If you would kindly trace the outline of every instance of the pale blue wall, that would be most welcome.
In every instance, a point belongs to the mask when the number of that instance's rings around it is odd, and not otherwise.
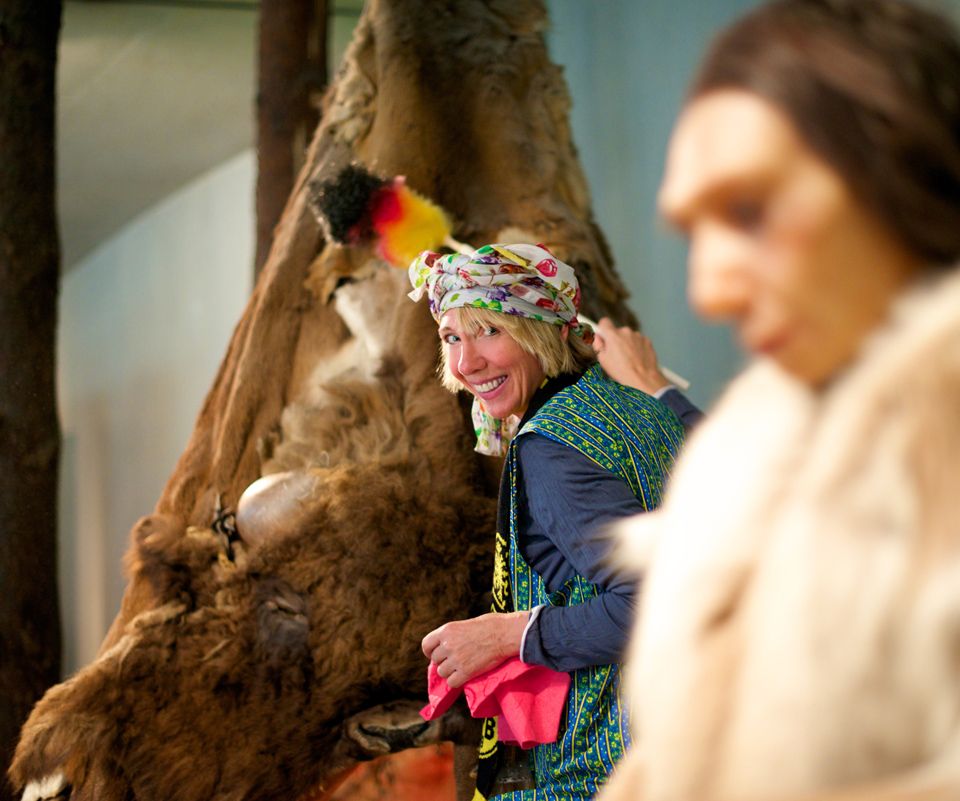
[[[685,295],[685,250],[681,242],[659,223],[654,205],[667,141],[690,75],[712,32],[755,3],[751,0],[673,0],[599,0],[548,0],[552,26],[548,38],[553,59],[563,66],[573,100],[572,122],[575,138],[591,189],[597,219],[609,240],[620,271],[631,293],[631,306],[654,341],[663,362],[692,380],[691,396],[701,404],[711,401],[741,363],[739,352],[725,328],[700,324],[689,311]]]
[[[592,192],[596,218],[609,239],[619,270],[631,293],[630,304],[658,349],[661,361],[692,380],[691,396],[702,404],[710,403],[743,361],[727,329],[701,324],[688,310],[685,294],[685,247],[657,221],[655,202],[668,136],[691,74],[712,33],[755,4],[756,0],[546,0],[552,24],[548,39],[553,59],[563,66],[573,101],[572,122],[574,135]],[[960,21],[960,0],[931,0],[931,4]]]

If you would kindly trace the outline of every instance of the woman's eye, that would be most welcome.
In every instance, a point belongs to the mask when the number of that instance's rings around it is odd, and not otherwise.
[[[759,227],[763,220],[764,210],[763,206],[759,201],[751,200],[738,200],[729,202],[726,208],[726,216],[729,222],[740,230],[751,231]]]
[[[447,344],[454,344],[459,342],[459,338],[456,334],[449,333],[442,336],[442,341]]]
[[[490,336],[495,335],[499,333],[499,329],[493,326],[486,326],[483,330],[483,336]]]

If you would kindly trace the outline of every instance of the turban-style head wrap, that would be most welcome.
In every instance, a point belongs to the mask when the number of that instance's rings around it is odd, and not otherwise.
[[[589,343],[593,338],[593,330],[576,319],[581,297],[579,285],[572,267],[557,259],[542,245],[520,244],[509,245],[493,244],[484,246],[469,254],[456,253],[444,255],[425,250],[409,266],[409,278],[413,288],[408,297],[417,302],[426,293],[432,315],[438,322],[444,313],[452,309],[464,307],[480,308],[541,321],[569,329]],[[474,399],[473,417],[478,440],[477,451],[502,456],[516,429],[516,420],[498,421],[486,414],[479,401]]]
[[[484,246],[469,254],[456,253],[444,255],[425,250],[410,264],[409,277],[414,290],[408,295],[415,301],[427,294],[431,312],[437,322],[447,310],[467,306],[481,308],[570,327],[579,335],[592,340],[592,330],[587,326],[581,326],[577,319],[581,295],[579,285],[572,267],[557,259],[544,246],[527,244],[505,245],[493,244]]]

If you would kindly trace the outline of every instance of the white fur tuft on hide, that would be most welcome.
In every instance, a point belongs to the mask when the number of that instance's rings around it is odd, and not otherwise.
[[[59,771],[50,775],[39,781],[30,782],[25,789],[20,801],[44,801],[47,799],[54,799],[58,798],[66,787],[66,781],[63,773]]]

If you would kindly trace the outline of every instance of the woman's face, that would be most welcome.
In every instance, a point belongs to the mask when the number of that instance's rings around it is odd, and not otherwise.
[[[663,215],[689,238],[689,296],[692,307],[705,319],[732,321],[746,350],[771,357],[786,370],[811,385],[820,385],[854,357],[865,336],[884,319],[892,300],[921,268],[920,260],[904,249],[887,229],[854,198],[839,175],[801,142],[788,118],[767,101],[745,91],[719,90],[692,101],[682,113],[672,137],[659,202]]]
[[[524,351],[512,337],[493,326],[474,332],[461,325],[458,309],[452,309],[440,318],[439,335],[447,354],[447,361],[450,372],[468,391],[481,401],[487,413],[500,420],[512,415],[522,416],[535,392],[543,382],[545,375],[538,358]]]

